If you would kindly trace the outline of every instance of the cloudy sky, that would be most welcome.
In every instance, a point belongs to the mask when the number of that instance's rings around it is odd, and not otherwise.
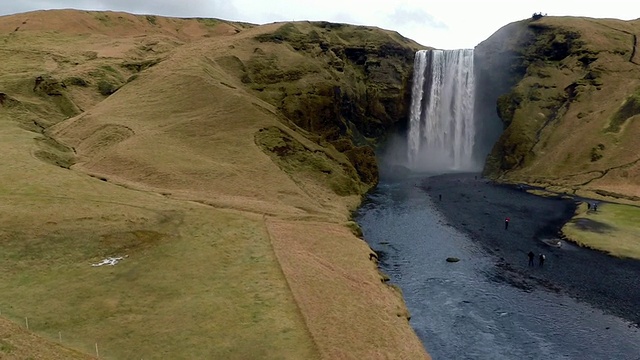
[[[562,15],[617,18],[627,20],[640,18],[640,2],[631,0],[502,0],[351,0],[1,0],[0,15],[44,9],[69,8],[92,10],[113,10],[144,14],[184,17],[210,17],[261,24],[277,21],[308,20],[322,20],[374,26],[395,30],[424,45],[445,49],[471,48],[508,23],[530,17],[535,11],[557,16]]]

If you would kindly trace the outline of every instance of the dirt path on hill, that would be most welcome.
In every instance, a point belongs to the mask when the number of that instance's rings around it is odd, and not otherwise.
[[[615,258],[600,252],[581,248],[562,240],[563,247],[550,246],[558,238],[559,231],[563,224],[572,217],[576,205],[573,200],[541,197],[529,194],[515,186],[495,184],[475,174],[452,174],[427,178],[420,185],[430,196],[451,225],[467,233],[496,257],[497,280],[506,282],[526,290],[541,286],[554,291],[563,292],[636,324],[640,324],[640,261]],[[530,250],[535,253],[535,267],[528,266],[527,254]],[[541,252],[547,256],[543,267],[538,266],[538,256]],[[510,218],[508,230],[504,226],[506,216]]]

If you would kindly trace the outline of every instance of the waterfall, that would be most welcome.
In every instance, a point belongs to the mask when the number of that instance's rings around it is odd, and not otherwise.
[[[472,156],[475,134],[473,114],[474,113],[475,85],[472,48],[458,50],[428,50],[418,51],[415,55],[408,141],[409,168],[418,171],[466,171],[477,170],[478,165],[474,163]]]

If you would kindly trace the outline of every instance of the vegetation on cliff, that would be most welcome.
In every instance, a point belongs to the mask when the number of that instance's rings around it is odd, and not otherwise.
[[[555,17],[546,17],[521,21],[506,26],[476,48],[482,69],[489,76],[499,74],[492,84],[488,79],[486,84],[495,86],[498,90],[489,89],[504,127],[504,131],[486,161],[485,174],[503,181],[531,183],[566,191],[603,197],[613,197],[621,201],[636,201],[640,199],[640,155],[635,144],[640,134],[638,95],[640,88],[640,59],[636,49],[640,32],[640,21]]]
[[[326,145],[332,144],[338,151],[345,153],[355,168],[362,182],[371,187],[378,182],[377,166],[374,152],[363,147],[376,144],[394,124],[408,121],[409,104],[414,52],[421,46],[395,33],[374,28],[324,22],[281,23],[275,31],[259,34],[255,38],[260,44],[249,54],[241,54],[220,56],[215,59],[223,68],[239,77],[261,99],[273,105],[288,120],[319,137],[317,141]]]

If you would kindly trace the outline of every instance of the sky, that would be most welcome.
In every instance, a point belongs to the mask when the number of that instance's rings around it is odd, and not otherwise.
[[[604,1],[582,0],[490,0],[481,1],[463,0],[306,0],[0,0],[0,15],[17,13],[35,10],[69,8],[89,10],[110,10],[134,13],[181,17],[208,17],[259,24],[281,21],[319,20],[373,26],[397,31],[404,36],[414,40],[423,45],[443,49],[473,48],[507,23],[531,17],[533,13],[539,12],[552,16],[583,16],[601,18],[615,18],[628,20],[640,18],[640,2],[632,0],[608,0]]]

